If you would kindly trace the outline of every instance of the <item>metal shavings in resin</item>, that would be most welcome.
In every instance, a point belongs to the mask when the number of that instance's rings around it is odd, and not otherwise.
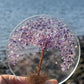
[[[76,55],[75,48],[77,48],[74,38],[74,34],[72,32],[68,27],[67,25],[63,23],[58,19],[52,18],[54,17],[46,16],[35,16],[37,17],[33,17],[28,19],[24,22],[23,23],[22,25],[15,29],[15,30],[11,36],[9,40],[8,47],[9,53],[8,51],[9,61],[15,65],[18,61],[20,57],[24,55],[24,54],[23,50],[28,49],[26,48],[30,45],[34,45],[37,46],[41,49],[45,49],[44,48],[47,50],[54,48],[56,48],[60,50],[61,54],[61,58],[63,61],[64,62],[60,65],[62,70],[63,71],[64,71],[70,68],[74,62],[74,60],[73,60]],[[23,52],[20,52],[21,51]],[[18,53],[19,52],[21,53]]]

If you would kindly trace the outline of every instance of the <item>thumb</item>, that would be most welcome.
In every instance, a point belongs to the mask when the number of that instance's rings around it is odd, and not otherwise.
[[[45,84],[58,84],[58,81],[54,79],[50,79],[52,80],[48,80]]]

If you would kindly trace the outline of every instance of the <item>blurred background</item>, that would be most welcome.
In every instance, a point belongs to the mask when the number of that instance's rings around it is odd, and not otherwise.
[[[8,38],[10,34],[16,25],[22,21],[23,20],[31,16],[41,14],[47,14],[52,15],[60,19],[71,26],[72,27],[74,31],[77,35],[80,41],[81,49],[81,57],[80,62],[77,69],[74,74],[70,77],[71,78],[64,83],[65,84],[84,84],[84,0],[0,0],[0,74],[5,74],[12,73],[9,70],[8,65],[7,67],[6,52],[6,47]]]

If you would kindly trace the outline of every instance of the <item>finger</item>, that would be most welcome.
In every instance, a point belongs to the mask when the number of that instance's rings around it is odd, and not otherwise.
[[[52,80],[48,80],[45,84],[58,84],[58,81],[54,79],[50,79]]]
[[[58,84],[58,81],[54,79],[49,80],[54,84]]]
[[[20,77],[20,76],[17,76],[17,78],[14,75],[2,75],[0,76],[0,84],[31,84],[28,82],[26,77]],[[17,79],[17,78],[19,78]],[[19,79],[19,80],[18,80]]]
[[[6,84],[6,83],[2,78],[0,75],[0,84]]]

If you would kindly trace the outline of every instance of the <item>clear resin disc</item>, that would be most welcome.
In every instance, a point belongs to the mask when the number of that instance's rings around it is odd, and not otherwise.
[[[71,28],[66,24],[64,23],[60,20],[59,19],[52,16],[46,15],[36,15],[38,16],[34,16],[27,19],[22,22],[17,26],[15,28],[11,34],[8,41],[7,48],[7,55],[9,67],[12,73],[17,76],[27,76],[27,78],[30,73],[37,73],[38,68],[41,56],[43,49],[45,49],[40,74],[44,73],[48,75],[50,79],[54,79],[58,80],[59,84],[63,83],[64,82],[73,74],[77,67],[80,57],[80,47],[79,42],[77,37],[73,32]]]

